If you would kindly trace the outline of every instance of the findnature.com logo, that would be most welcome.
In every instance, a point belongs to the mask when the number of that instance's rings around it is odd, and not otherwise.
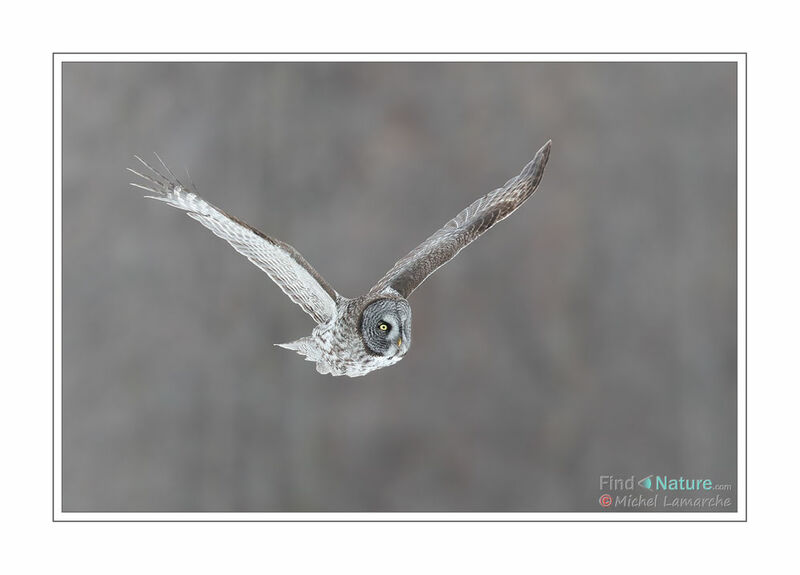
[[[650,475],[644,477],[637,482],[635,476],[632,475],[626,478],[620,478],[610,475],[604,475],[600,477],[600,488],[605,491],[616,490],[633,490],[636,484],[650,491],[676,491],[713,490],[722,486],[716,486],[711,479],[695,478],[687,478],[680,476],[676,478],[672,478],[668,476]]]
[[[660,508],[666,510],[688,508],[710,509],[715,508],[732,508],[734,499],[718,494],[714,496],[705,492],[714,491],[731,491],[731,484],[716,484],[709,478],[687,478],[683,476],[673,477],[650,474],[637,480],[634,475],[626,477],[616,477],[612,475],[600,475],[600,488],[603,493],[598,501],[602,508]],[[654,494],[649,496],[636,492],[636,485]],[[615,491],[635,492],[615,495],[608,493]],[[695,494],[681,492],[696,492]]]

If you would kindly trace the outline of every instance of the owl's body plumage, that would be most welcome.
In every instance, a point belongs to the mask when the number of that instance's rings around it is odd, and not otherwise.
[[[317,371],[322,374],[345,375],[352,377],[360,376],[380,368],[392,365],[400,361],[410,346],[410,305],[406,337],[401,339],[401,343],[398,347],[398,353],[388,356],[371,351],[363,340],[360,320],[365,309],[372,303],[380,299],[399,302],[404,300],[387,292],[383,297],[367,296],[352,299],[340,297],[337,303],[337,313],[330,322],[317,325],[312,331],[311,335],[292,342],[275,345],[295,351],[310,361],[315,362]]]
[[[399,362],[408,351],[411,341],[411,309],[407,298],[424,280],[492,226],[512,213],[536,191],[549,156],[550,146],[549,140],[518,175],[474,202],[399,261],[363,297],[344,298],[291,246],[268,236],[210,204],[199,196],[193,186],[181,183],[159,157],[166,175],[137,157],[153,174],[147,175],[128,169],[147,181],[149,185],[131,184],[153,193],[150,197],[180,209],[225,240],[262,270],[296,303],[318,323],[310,335],[294,341],[275,345],[295,351],[315,363],[318,373],[356,377]]]

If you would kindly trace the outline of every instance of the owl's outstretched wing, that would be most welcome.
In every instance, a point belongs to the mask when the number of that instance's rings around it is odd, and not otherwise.
[[[147,185],[131,184],[152,193],[149,197],[186,211],[188,215],[228,242],[240,253],[265,272],[294,302],[319,323],[325,323],[335,316],[338,294],[304,258],[299,252],[289,245],[266,235],[242,221],[222,211],[200,197],[191,182],[188,186],[180,182],[161,159],[156,155],[168,175],[152,167],[139,157],[135,156],[152,174],[147,175],[128,168],[132,172],[146,181]]]
[[[380,293],[390,289],[406,298],[428,277],[496,223],[504,219],[524,203],[535,191],[542,177],[550,152],[551,143],[549,140],[536,154],[532,161],[526,165],[520,174],[506,182],[504,186],[489,193],[474,202],[394,265],[380,281],[371,289],[369,293]]]

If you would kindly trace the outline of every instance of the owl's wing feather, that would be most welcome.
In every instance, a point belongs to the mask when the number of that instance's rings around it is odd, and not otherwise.
[[[550,152],[551,143],[549,140],[536,154],[530,163],[526,165],[519,175],[507,181],[503,187],[490,192],[474,202],[394,265],[378,283],[371,289],[369,293],[380,293],[391,289],[406,298],[426,279],[440,267],[452,259],[465,247],[498,222],[504,219],[523,204],[535,191],[542,177]]]
[[[136,156],[138,160],[148,168],[150,174],[144,174],[128,168],[132,172],[146,181],[148,185],[131,184],[152,193],[146,197],[158,200],[185,211],[191,217],[231,244],[234,248],[267,274],[286,294],[318,323],[325,323],[335,316],[338,294],[312,266],[292,246],[266,235],[242,221],[222,211],[200,197],[191,183],[188,187],[180,182],[158,156],[156,156],[169,175],[165,175]]]

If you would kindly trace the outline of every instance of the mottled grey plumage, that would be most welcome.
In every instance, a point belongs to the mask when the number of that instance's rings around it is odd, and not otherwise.
[[[536,190],[549,157],[551,143],[548,141],[519,175],[507,181],[503,186],[478,199],[393,266],[381,280],[364,296],[351,299],[339,295],[293,247],[264,234],[202,199],[190,181],[188,186],[180,182],[161,159],[157,156],[167,175],[135,156],[152,173],[148,175],[128,169],[146,181],[149,185],[131,184],[155,194],[150,197],[186,211],[188,215],[228,242],[262,270],[296,303],[318,323],[311,335],[279,346],[295,351],[316,363],[317,372],[356,377],[398,362],[408,351],[411,341],[411,308],[406,298],[429,276],[492,226],[512,213]]]

